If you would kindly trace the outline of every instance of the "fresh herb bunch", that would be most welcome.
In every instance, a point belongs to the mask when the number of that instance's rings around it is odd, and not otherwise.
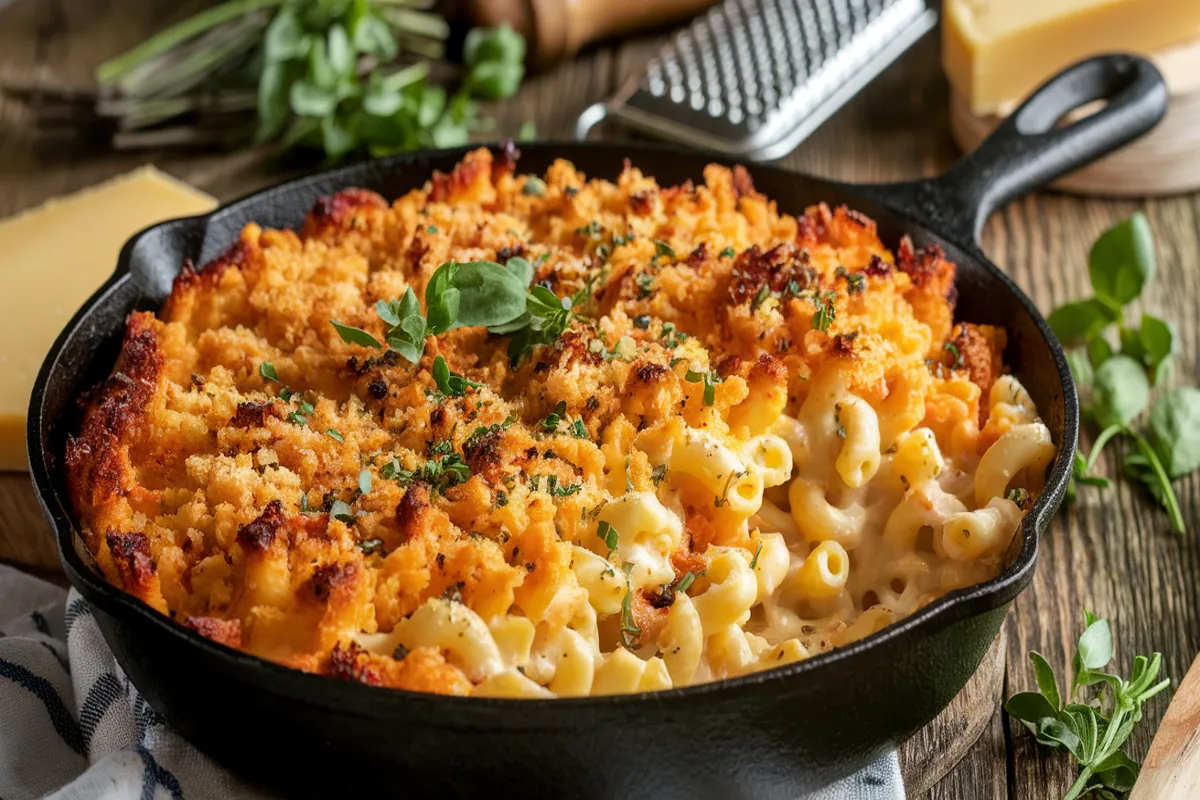
[[[387,346],[412,363],[417,363],[423,355],[426,335],[436,335],[461,327],[486,327],[491,334],[512,335],[508,354],[514,366],[537,346],[553,344],[573,322],[576,301],[583,301],[591,287],[586,287],[574,296],[560,298],[544,286],[531,284],[535,271],[533,265],[523,258],[513,257],[503,265],[487,261],[460,263],[447,261],[434,272],[425,290],[426,315],[422,315],[420,304],[410,286],[399,301],[378,301],[374,310],[386,326],[384,337]],[[462,395],[467,387],[479,385],[449,371],[443,359],[441,366],[434,364],[434,377],[440,392],[447,395]],[[382,349],[385,345],[365,330],[330,320],[340,337],[348,343]]]
[[[1079,348],[1068,353],[1068,360],[1084,401],[1083,410],[1099,429],[1089,456],[1077,452],[1067,500],[1074,500],[1076,484],[1107,488],[1107,479],[1091,474],[1106,445],[1121,436],[1130,438],[1136,448],[1124,455],[1124,474],[1144,485],[1167,512],[1174,530],[1182,533],[1186,526],[1171,481],[1200,469],[1200,389],[1185,387],[1159,392],[1151,404],[1152,385],[1158,386],[1170,373],[1175,346],[1172,325],[1144,312],[1137,328],[1126,321],[1126,306],[1139,297],[1156,272],[1153,240],[1146,217],[1139,213],[1103,233],[1089,254],[1089,275],[1095,296],[1058,307],[1049,317],[1049,323],[1064,344]],[[1149,406],[1147,435],[1134,426]],[[1115,325],[1118,334],[1116,347],[1105,334]]]
[[[1144,703],[1169,686],[1170,678],[1157,681],[1161,666],[1161,653],[1134,658],[1129,681],[1103,671],[1113,657],[1113,643],[1109,623],[1084,610],[1085,629],[1078,641],[1069,693],[1063,697],[1054,672],[1044,657],[1035,651],[1030,654],[1039,691],[1014,694],[1005,704],[1005,710],[1028,727],[1040,743],[1050,747],[1065,747],[1079,762],[1082,768],[1079,777],[1062,800],[1073,800],[1089,792],[1095,792],[1102,798],[1114,798],[1131,789],[1138,775],[1139,766],[1121,748],[1141,716]],[[1095,687],[1095,696],[1085,703],[1082,694],[1089,687]]]
[[[102,96],[100,111],[117,117],[122,131],[144,129],[191,117],[203,124],[222,115],[256,113],[257,121],[223,133],[226,139],[318,148],[331,160],[361,151],[379,155],[426,147],[447,147],[465,143],[471,132],[482,128],[476,100],[508,98],[516,92],[524,75],[525,42],[511,27],[470,30],[463,45],[463,74],[453,95],[430,80],[430,61],[442,58],[449,27],[443,18],[424,9],[425,0],[228,0],[167,29],[96,69]]]

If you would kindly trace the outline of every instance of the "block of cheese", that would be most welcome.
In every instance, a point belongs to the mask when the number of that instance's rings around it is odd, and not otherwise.
[[[943,61],[952,86],[967,101],[972,112],[978,115],[997,113],[1023,98],[1052,75],[1080,59],[1107,52],[1128,52],[1145,55],[1200,37],[1200,0],[944,0]]]
[[[26,470],[25,423],[32,385],[48,350],[68,320],[114,270],[121,247],[131,235],[148,226],[168,219],[202,213],[216,206],[214,198],[151,167],[146,167],[0,222],[0,367],[4,376],[0,383],[0,470]]]

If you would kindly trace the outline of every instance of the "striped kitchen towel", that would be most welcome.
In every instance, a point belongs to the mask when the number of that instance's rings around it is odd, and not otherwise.
[[[261,792],[250,788],[170,730],[126,678],[108,648],[86,602],[73,590],[69,592],[0,564],[0,798],[7,800],[48,797],[58,800],[145,800],[191,798],[267,797]],[[905,800],[894,752],[855,775],[803,800]]]

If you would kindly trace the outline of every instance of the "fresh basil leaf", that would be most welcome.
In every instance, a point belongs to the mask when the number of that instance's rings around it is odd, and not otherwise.
[[[470,68],[487,61],[496,61],[508,63],[524,63],[526,46],[524,38],[506,23],[495,28],[473,28],[466,34],[463,47],[463,61]]]
[[[359,328],[342,324],[334,320],[330,320],[331,324],[335,329],[343,341],[347,343],[381,349],[383,346],[376,338],[369,333]]]
[[[1057,337],[1066,345],[1076,344],[1088,341],[1099,335],[1105,328],[1116,320],[1117,313],[1100,301],[1094,299],[1065,303],[1052,312],[1047,320]]]
[[[368,12],[360,17],[351,28],[351,35],[356,49],[360,51],[377,57],[381,62],[386,63],[392,61],[398,54],[398,47],[389,25],[373,13]]]
[[[1029,654],[1035,670],[1035,677],[1041,693],[1053,708],[1057,710],[1062,705],[1055,675],[1053,670],[1045,659],[1040,653],[1034,651]]]
[[[1126,792],[1132,790],[1139,773],[1139,764],[1130,759],[1122,750],[1118,749],[1110,754],[1100,762],[1092,766],[1093,773],[1102,785],[1117,792]]]
[[[1127,328],[1122,328],[1119,335],[1121,350],[1122,353],[1140,362],[1144,362],[1145,358],[1145,352],[1139,332],[1135,329]]]
[[[1143,366],[1126,355],[1115,355],[1096,368],[1092,397],[1092,409],[1100,426],[1120,425],[1127,426],[1143,412],[1149,400],[1150,388]]]
[[[1156,385],[1166,375],[1160,375],[1174,352],[1174,336],[1171,326],[1163,320],[1147,314],[1143,314],[1139,335],[1143,353],[1143,361],[1150,370]]]
[[[500,335],[507,335],[528,327],[531,323],[532,317],[527,312],[507,323],[487,327],[488,331],[493,334]]]
[[[1193,387],[1181,387],[1158,395],[1150,410],[1149,421],[1155,451],[1169,476],[1175,479],[1200,469],[1200,389]]]
[[[425,291],[426,309],[426,324],[428,332],[437,335],[450,329],[458,318],[460,294],[455,285],[455,277],[460,265],[456,262],[452,261],[441,265],[431,277]]]
[[[1097,368],[1103,363],[1113,356],[1114,352],[1112,347],[1108,340],[1103,337],[1098,335],[1090,340],[1087,344],[1087,353],[1089,362],[1093,369]]]
[[[377,314],[382,321],[390,327],[394,327],[400,325],[401,321],[400,311],[401,303],[396,301],[388,301],[381,299],[376,302],[375,308]]]
[[[354,51],[349,37],[344,27],[336,23],[329,28],[327,35],[327,55],[330,67],[339,76],[349,76],[354,70],[356,65]]]
[[[1038,741],[1051,747],[1064,746],[1079,759],[1081,744],[1079,737],[1062,721],[1052,716],[1040,719],[1036,724],[1034,732]]]
[[[1052,705],[1046,697],[1037,692],[1021,692],[1011,696],[1004,706],[1009,715],[1030,725],[1032,731],[1036,723],[1045,718],[1057,718],[1057,708]]]
[[[412,288],[408,287],[400,302],[397,312],[399,319],[398,326],[412,342],[423,342],[427,332],[427,323],[422,315],[419,302]]]
[[[1089,255],[1089,276],[1097,298],[1115,308],[1120,308],[1138,297],[1146,283],[1153,279],[1156,270],[1154,244],[1151,230],[1145,214],[1139,213],[1107,230],[1096,242]]]
[[[379,85],[373,81],[377,85],[369,85],[362,99],[362,106],[364,111],[369,114],[380,117],[390,117],[400,110],[404,102],[403,96],[397,91],[388,89]]]
[[[354,150],[358,145],[358,137],[354,130],[343,124],[332,114],[328,114],[321,121],[322,145],[327,155],[333,158],[339,158]]]
[[[1107,620],[1097,619],[1093,617],[1080,637],[1078,643],[1078,653],[1085,670],[1097,670],[1105,666],[1112,660],[1113,650],[1111,631]]]
[[[520,281],[523,287],[528,288],[532,283],[535,273],[535,267],[527,260],[521,257],[510,257],[505,264],[505,268],[514,274]]]
[[[499,325],[512,321],[526,312],[526,285],[520,276],[496,263],[481,261],[460,264],[453,280],[454,286],[460,291],[460,301],[456,319],[452,322],[452,327],[467,327]]]
[[[498,61],[485,61],[471,68],[467,81],[467,85],[473,93],[488,99],[497,100],[512,97],[519,88],[524,75],[524,67],[522,63],[509,63]]]
[[[340,75],[332,66],[329,59],[324,38],[315,38],[310,46],[308,56],[308,82],[316,88],[332,93],[336,89]]]
[[[1090,390],[1094,380],[1094,371],[1090,362],[1084,354],[1079,351],[1073,350],[1066,353],[1066,358],[1072,374],[1078,388],[1084,391]]]
[[[298,80],[291,85],[289,95],[290,106],[293,112],[300,116],[316,118],[323,117],[333,112],[337,104],[337,97],[333,92],[325,89],[319,88],[304,80]]]
[[[417,100],[417,125],[423,129],[431,128],[442,118],[446,105],[447,99],[445,91],[440,86],[425,84],[420,87],[419,96]]]

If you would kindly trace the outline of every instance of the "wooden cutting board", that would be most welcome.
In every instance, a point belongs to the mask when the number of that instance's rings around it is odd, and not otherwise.
[[[1129,197],[1176,194],[1200,188],[1200,40],[1150,57],[1163,74],[1171,93],[1170,105],[1166,117],[1152,132],[1112,154],[1056,182],[1054,188],[1080,194],[1115,197]],[[950,123],[953,137],[965,152],[974,149],[1002,120],[1001,116],[975,116],[962,96],[952,91],[950,103]],[[1085,116],[1091,110],[1084,108],[1076,116]]]

